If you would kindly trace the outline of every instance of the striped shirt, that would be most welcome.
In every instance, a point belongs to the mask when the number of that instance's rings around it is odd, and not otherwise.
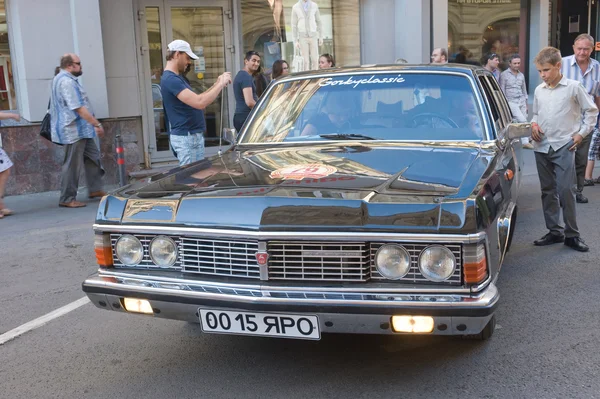
[[[52,86],[50,106],[51,126],[52,141],[65,145],[74,143],[82,139],[90,138],[94,138],[96,135],[94,127],[80,116],[75,110],[83,106],[87,108],[89,112],[94,114],[86,92],[77,80],[77,78],[67,71],[62,70],[59,74],[55,76],[52,82]]]
[[[588,93],[593,97],[600,96],[600,62],[592,58],[591,58],[587,69],[583,75],[581,69],[576,61],[575,55],[564,57],[562,59],[561,73],[567,78],[581,82]]]

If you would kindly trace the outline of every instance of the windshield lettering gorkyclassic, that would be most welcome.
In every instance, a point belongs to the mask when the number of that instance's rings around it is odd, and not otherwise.
[[[411,334],[457,335],[485,339],[493,334],[499,295],[496,282],[514,231],[521,164],[521,137],[531,134],[529,124],[512,124],[508,105],[494,78],[484,69],[465,66],[393,66],[345,68],[292,75],[273,82],[228,150],[219,155],[130,184],[101,199],[94,230],[98,272],[83,282],[83,289],[94,304],[101,309],[200,323],[203,332],[318,340],[324,333]]]

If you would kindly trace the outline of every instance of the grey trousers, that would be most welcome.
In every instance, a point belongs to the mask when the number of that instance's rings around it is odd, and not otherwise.
[[[585,137],[578,147],[576,151],[575,157],[576,177],[576,186],[577,193],[582,193],[584,188],[585,176],[585,170],[587,165],[588,157],[589,150],[593,134],[589,134],[589,135]]]
[[[547,154],[538,152],[535,152],[536,164],[542,193],[541,197],[544,216],[547,229],[554,235],[564,235],[569,238],[572,237],[579,237],[579,233],[576,220],[575,181],[575,151],[569,151],[569,147],[572,146],[572,141],[556,151],[551,148]],[[562,205],[564,228],[560,225],[560,208]]]
[[[67,203],[75,200],[76,198],[81,168],[84,167],[88,191],[90,193],[103,190],[102,177],[104,173],[100,161],[100,152],[97,144],[94,139],[82,139],[72,144],[65,145],[65,155],[62,168],[62,174],[60,203]]]

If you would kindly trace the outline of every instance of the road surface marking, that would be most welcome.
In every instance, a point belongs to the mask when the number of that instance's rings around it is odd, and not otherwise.
[[[44,325],[50,321],[66,314],[90,302],[88,297],[86,296],[69,304],[64,306],[38,318],[24,324],[1,335],[0,336],[0,345],[1,345],[27,332],[31,331]]]

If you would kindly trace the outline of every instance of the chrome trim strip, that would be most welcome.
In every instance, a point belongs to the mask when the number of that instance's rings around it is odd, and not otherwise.
[[[358,233],[344,232],[316,232],[254,231],[219,229],[198,228],[194,227],[151,226],[143,225],[106,225],[95,223],[93,227],[94,231],[103,232],[150,234],[160,234],[202,236],[212,238],[246,238],[260,240],[279,240],[283,239],[290,240],[342,240],[346,242],[367,241],[398,241],[435,243],[439,242],[452,243],[476,243],[485,238],[485,231],[472,234],[436,234],[392,233],[362,232]]]
[[[177,284],[141,279],[114,278],[115,282],[96,275],[85,280],[83,285],[89,287],[113,289],[130,291],[133,297],[136,293],[145,294],[153,294],[176,295],[189,298],[230,301],[244,303],[289,304],[306,305],[304,304],[331,306],[346,306],[350,305],[383,307],[395,306],[443,308],[447,309],[476,308],[485,308],[491,306],[499,300],[499,293],[496,286],[491,284],[486,291],[477,296],[465,295],[432,295],[424,294],[402,295],[395,296],[389,293],[380,295],[365,294],[357,290],[347,294],[351,298],[345,299],[338,294],[330,293],[326,290],[315,292],[310,292],[303,298],[299,297],[305,292],[289,292],[290,297],[282,297],[289,294],[284,290],[278,289],[269,289],[251,290],[247,287],[235,290],[230,287],[214,285],[210,286],[208,290],[202,285],[198,284],[189,285]],[[336,299],[325,299],[325,295],[332,295]],[[320,294],[324,298],[317,298]],[[356,299],[359,295],[363,299]]]
[[[332,287],[326,284],[321,285],[299,286],[288,286],[275,282],[271,284],[257,284],[253,283],[241,284],[186,279],[180,278],[158,276],[144,275],[133,273],[128,273],[121,271],[102,270],[98,273],[100,277],[109,277],[133,279],[142,279],[151,282],[163,282],[175,284],[190,285],[199,285],[211,287],[222,287],[230,289],[245,290],[262,290],[275,291],[279,290],[287,292],[314,292],[353,293],[357,291],[356,283],[352,283],[352,287],[348,287],[343,285]],[[444,294],[471,294],[471,288],[466,288],[453,286],[417,287],[408,287],[404,283],[397,286],[383,287],[374,287],[362,286],[359,288],[360,292],[369,294],[378,293],[405,294],[405,293],[432,294],[438,294],[441,292]],[[250,280],[254,282],[259,282],[259,280]]]

